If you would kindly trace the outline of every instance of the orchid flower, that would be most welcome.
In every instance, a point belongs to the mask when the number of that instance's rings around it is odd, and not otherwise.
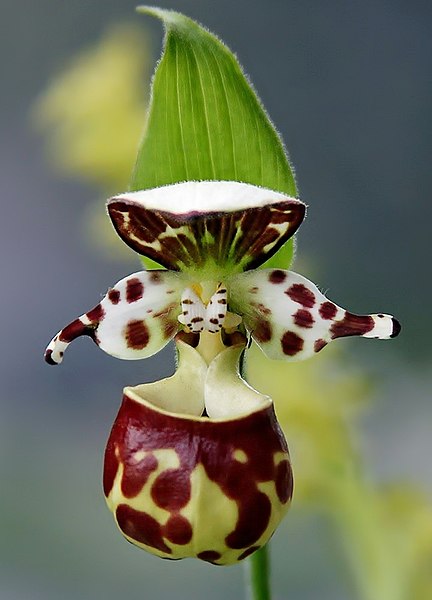
[[[139,271],[116,283],[97,306],[62,329],[49,344],[45,356],[48,364],[59,364],[68,345],[79,336],[88,335],[107,353],[122,359],[141,359],[157,353],[175,336],[180,360],[175,375],[157,382],[125,388],[121,407],[113,427],[105,453],[104,490],[107,502],[123,535],[131,542],[159,556],[174,559],[192,556],[217,564],[228,564],[242,560],[267,543],[289,506],[293,490],[293,479],[287,444],[276,419],[272,401],[249,386],[239,374],[239,362],[250,336],[270,358],[296,360],[311,357],[335,338],[354,335],[384,339],[396,336],[401,326],[390,314],[356,316],[328,300],[311,281],[293,272],[280,269],[258,269],[296,232],[304,217],[306,206],[299,200],[274,191],[235,181],[193,181],[119,195],[108,201],[108,213],[119,236],[138,253],[159,263],[164,269]]]
[[[295,272],[279,269],[259,269],[297,230],[305,215],[305,204],[299,200],[274,191],[235,181],[200,181],[180,183],[152,189],[122,194],[108,200],[108,213],[119,236],[136,252],[154,260],[167,269],[141,271],[128,276],[115,284],[97,306],[71,323],[56,335],[47,348],[45,357],[49,364],[59,364],[68,345],[79,336],[86,335],[92,338],[101,349],[113,356],[124,359],[142,359],[157,353],[180,331],[190,335],[191,345],[197,345],[201,334],[213,334],[222,339],[235,332],[246,332],[271,359],[299,360],[313,356],[334,339],[347,336],[387,339],[397,336],[401,327],[394,317],[382,313],[359,316],[347,311],[325,297],[312,282]]]

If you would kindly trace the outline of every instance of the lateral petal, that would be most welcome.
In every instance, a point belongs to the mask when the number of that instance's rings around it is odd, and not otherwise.
[[[252,185],[233,181],[191,181],[148,190],[122,194],[111,199],[107,204],[109,215],[118,234],[133,250],[172,270],[193,271],[202,271],[209,268],[221,275],[258,267],[275,253],[297,230],[305,215],[305,205],[300,201],[277,192]]]
[[[232,276],[227,283],[229,287],[229,308],[234,312],[242,315],[246,327],[254,339],[268,357],[274,359],[299,360],[307,358],[318,352],[331,341],[339,337],[354,336],[385,339],[398,336],[400,325],[394,317],[386,314],[356,315],[340,307],[326,298],[313,283],[302,276],[291,271],[267,269]]]
[[[165,346],[178,330],[179,326],[177,318],[180,312],[180,298],[182,283],[179,275],[162,270],[137,272],[121,280],[110,289],[102,300],[95,308],[84,314],[64,328],[52,339],[45,352],[45,360],[50,364],[61,364],[63,357],[63,353],[71,342],[78,337],[85,335],[91,337],[99,347],[107,353],[118,358],[133,360],[147,357],[156,353]]]

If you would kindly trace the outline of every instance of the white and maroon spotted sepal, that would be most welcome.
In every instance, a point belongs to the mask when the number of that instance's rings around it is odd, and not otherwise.
[[[217,277],[258,267],[274,254],[297,230],[305,215],[305,205],[299,200],[271,190],[235,181],[189,181],[157,188],[122,194],[109,200],[107,206],[109,215],[118,234],[133,250],[174,271],[201,272],[213,271]]]
[[[221,352],[208,367],[196,350],[178,341],[180,364],[174,376],[160,382],[125,388],[122,404],[109,437],[104,460],[104,490],[108,505],[120,530],[128,541],[158,556],[170,559],[193,557],[219,565],[230,564],[243,560],[268,541],[289,507],[293,490],[293,479],[287,444],[276,419],[271,400],[245,384],[238,374],[237,365],[242,346],[231,347]],[[203,398],[210,418],[201,415]]]
[[[342,308],[326,298],[312,282],[294,272],[276,269],[263,269],[240,274],[233,276],[227,281],[230,291],[229,301],[231,310],[242,314],[244,324],[254,339],[268,357],[273,359],[300,360],[308,358],[318,352],[334,339],[349,336],[360,336],[368,338],[386,339],[396,337],[400,331],[400,324],[393,316],[385,314],[356,315]]]
[[[52,339],[45,352],[45,359],[50,365],[62,363],[64,351],[73,340],[81,336],[90,336],[102,350],[113,356],[124,359],[141,359],[155,354],[169,342],[178,331],[178,316],[180,312],[180,298],[183,286],[178,274],[160,270],[137,272],[121,280],[110,290],[96,307],[81,316],[64,328]]]

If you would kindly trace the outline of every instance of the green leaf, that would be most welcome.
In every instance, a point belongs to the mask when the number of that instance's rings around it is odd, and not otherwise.
[[[138,11],[161,19],[165,27],[164,50],[152,82],[152,96],[146,130],[139,151],[130,186],[131,192],[189,180],[236,180],[272,189],[295,197],[297,193],[293,173],[280,138],[234,56],[227,47],[212,34],[189,18],[177,12],[151,7],[138,7]],[[270,262],[286,267],[292,255],[293,242],[288,242]]]

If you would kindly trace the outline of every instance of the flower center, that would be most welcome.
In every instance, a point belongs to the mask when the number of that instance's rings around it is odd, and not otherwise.
[[[205,331],[212,333],[218,333],[223,327],[226,329],[236,329],[241,322],[241,317],[233,313],[227,312],[227,288],[223,283],[205,282],[194,283],[183,291],[181,298],[182,313],[178,317],[179,322],[186,326],[193,333],[201,333]]]

